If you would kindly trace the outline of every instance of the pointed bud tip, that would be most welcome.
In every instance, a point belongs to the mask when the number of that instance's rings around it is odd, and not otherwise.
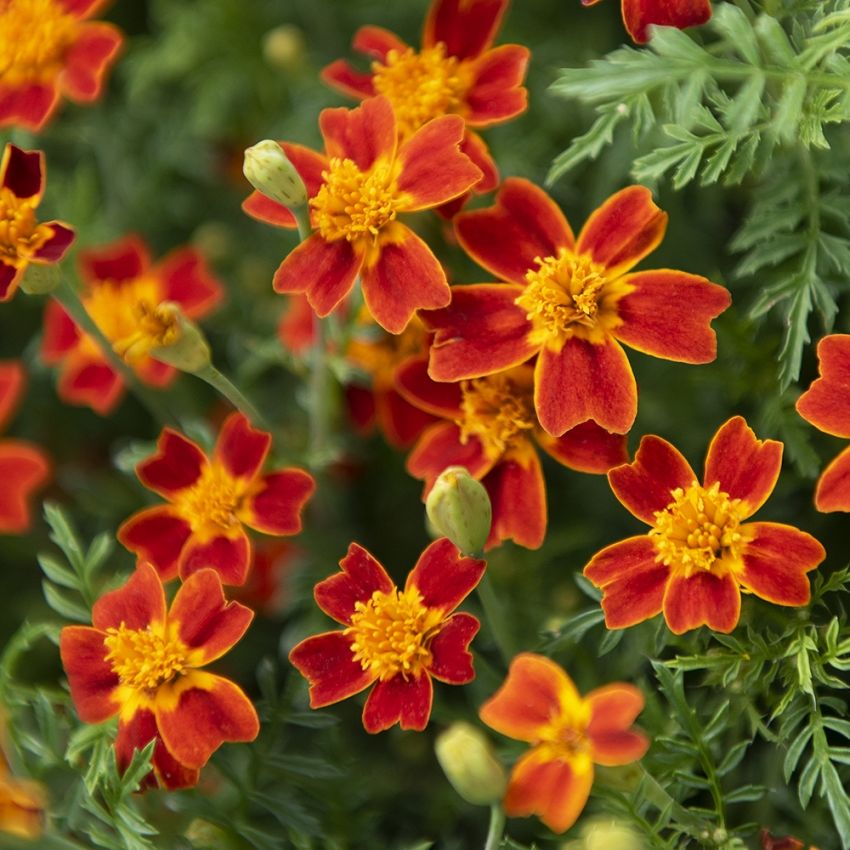
[[[252,186],[266,196],[287,207],[299,207],[307,202],[307,193],[302,179],[278,142],[268,139],[259,142],[245,150],[243,165],[243,173]]]

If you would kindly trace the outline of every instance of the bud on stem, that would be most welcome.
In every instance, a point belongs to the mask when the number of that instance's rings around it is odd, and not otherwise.
[[[475,805],[491,805],[502,799],[507,782],[504,768],[494,755],[488,740],[480,730],[468,723],[458,722],[439,735],[435,743],[437,759],[450,782],[461,797]]]
[[[271,140],[263,140],[245,150],[243,173],[254,188],[273,200],[287,207],[296,208],[306,204],[308,197],[303,181],[278,142]]]
[[[489,535],[492,519],[492,511],[489,497],[483,485],[472,477],[465,467],[453,466],[444,470],[437,479],[426,500],[426,513],[433,527],[441,535],[451,540],[463,554],[480,557]]]

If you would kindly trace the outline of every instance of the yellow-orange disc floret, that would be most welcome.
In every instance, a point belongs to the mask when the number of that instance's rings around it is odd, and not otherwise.
[[[53,233],[48,226],[38,223],[35,216],[35,208],[39,202],[37,198],[20,199],[15,196],[9,188],[0,186],[0,259],[15,266],[20,259],[29,259],[45,244]]]
[[[123,684],[135,690],[150,692],[181,674],[188,665],[189,648],[176,636],[165,634],[164,630],[157,629],[155,624],[142,630],[128,628],[122,622],[118,628],[109,628],[103,642],[107,652],[105,659]]]
[[[193,531],[205,539],[214,537],[221,534],[236,533],[242,528],[238,514],[247,494],[245,482],[235,478],[219,465],[211,464],[204,468],[198,481],[177,496],[174,501],[175,509],[190,525]]]

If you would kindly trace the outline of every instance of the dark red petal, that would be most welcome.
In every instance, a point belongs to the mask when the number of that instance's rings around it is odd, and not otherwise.
[[[26,382],[26,375],[22,362],[15,360],[0,361],[0,429],[2,429],[11,417],[18,404]]]
[[[58,4],[62,6],[68,13],[80,19],[91,17],[99,10],[110,2],[110,0],[57,0]]]
[[[124,385],[120,376],[106,363],[99,360],[90,360],[80,357],[70,361],[60,375],[57,390],[60,398],[69,403],[90,407],[100,415],[108,415],[118,404],[124,393]]]
[[[627,435],[609,433],[593,421],[589,420],[563,433],[562,437],[554,437],[541,430],[535,432],[536,441],[549,455],[568,468],[587,473],[604,474],[614,467],[628,462]]]
[[[38,447],[27,442],[16,440],[0,440],[0,511],[0,534],[17,534],[25,531],[31,526],[31,514],[29,503],[34,491],[43,485],[49,476],[50,465],[43,451]]]
[[[388,53],[392,50],[402,52],[407,48],[407,44],[390,31],[378,26],[367,25],[359,28],[355,34],[352,44],[354,50],[384,62]]]
[[[389,444],[398,448],[408,448],[436,420],[433,416],[412,405],[393,388],[384,390],[376,389],[374,393],[375,413],[381,430]]]
[[[373,734],[386,730],[398,723],[401,729],[423,731],[427,725],[430,715],[433,696],[433,688],[430,676],[426,672],[406,680],[400,674],[386,681],[378,681],[370,693],[363,710],[363,724],[366,731]]]
[[[352,159],[361,171],[368,171],[380,156],[392,158],[396,150],[397,140],[395,116],[390,102],[384,95],[364,100],[360,106],[353,109],[339,108],[324,109],[320,114],[319,124],[325,143],[327,156]]]
[[[820,377],[798,399],[796,409],[801,416],[820,430],[833,435],[846,438],[850,436],[850,334],[833,334],[821,339],[817,347]]]
[[[429,491],[436,479],[448,466],[464,466],[473,477],[479,480],[489,472],[495,462],[487,456],[478,437],[473,437],[465,443],[461,442],[460,429],[454,422],[438,422],[425,431],[409,456],[407,462],[407,470],[413,476],[425,482],[425,496]]]
[[[282,314],[277,328],[278,336],[284,348],[296,355],[303,356],[313,344],[315,339],[315,320],[313,311],[304,295],[292,295],[289,300],[289,305]]]
[[[195,533],[187,541],[182,550],[178,563],[178,570],[180,577],[184,582],[193,573],[208,567],[216,571],[224,584],[238,586],[245,583],[251,563],[251,544],[246,534],[241,529],[234,537],[218,536],[208,539],[203,539]]]
[[[45,263],[55,263],[62,259],[75,238],[75,231],[67,225],[57,221],[50,221],[45,224],[52,229],[52,234],[47,240],[33,255],[33,260]]]
[[[266,196],[255,189],[241,204],[242,210],[251,217],[259,221],[282,228],[294,229],[298,226],[294,215],[288,208]]]
[[[257,477],[271,446],[271,434],[254,428],[244,414],[237,412],[230,415],[222,426],[216,446],[214,457],[215,463],[222,466],[232,478],[250,481]]]
[[[120,31],[110,24],[102,22],[85,23],[79,30],[79,35],[66,53],[64,59],[64,68],[58,78],[61,87],[71,99],[81,102],[91,102],[100,95],[104,76],[109,66],[115,59],[123,43],[123,37]]]
[[[368,435],[375,426],[377,414],[374,395],[369,388],[353,385],[349,385],[344,388],[347,410],[348,414],[356,431],[362,436]]]
[[[828,466],[822,474],[818,482],[815,497],[815,503],[817,510],[822,512],[845,511],[850,511],[850,447],[839,454]]]
[[[40,354],[45,363],[54,365],[62,361],[66,355],[76,347],[80,338],[79,329],[57,301],[50,299],[45,310]]]
[[[663,613],[668,626],[674,634],[680,634],[706,624],[710,629],[723,633],[730,633],[739,622],[741,601],[739,586],[731,572],[721,577],[705,570],[687,578],[674,575],[669,580],[663,603]]]
[[[104,644],[105,633],[97,629],[83,626],[69,626],[62,629],[60,636],[60,655],[69,683],[71,696],[80,719],[87,723],[100,723],[115,715],[121,706],[115,691],[121,682],[105,658],[107,651]]]
[[[178,303],[187,317],[195,319],[205,316],[222,300],[224,293],[222,285],[212,273],[204,257],[195,248],[186,247],[173,250],[159,263],[153,273],[164,283],[164,300]]]
[[[524,79],[530,58],[530,51],[524,46],[508,44],[490,50],[476,62],[474,81],[466,96],[466,106],[465,119],[471,127],[485,127],[506,121],[524,112],[527,107],[527,90],[520,85]]]
[[[524,449],[513,452],[495,465],[482,481],[490,497],[492,506],[492,525],[487,544],[488,549],[505,540],[512,540],[517,544],[530,549],[537,549],[543,544],[547,525],[546,487],[538,455],[530,443],[526,443]]]
[[[196,444],[178,432],[167,428],[162,431],[157,443],[157,451],[152,457],[138,464],[136,468],[136,474],[143,485],[166,498],[170,498],[196,483],[207,463],[206,456]]]
[[[42,83],[25,84],[20,87],[13,87],[0,83],[0,127],[9,126],[20,126],[35,132],[40,131],[52,117],[60,102],[58,89],[55,81]]]
[[[0,260],[0,303],[10,300],[17,290],[19,284],[26,270],[25,264],[19,268]]]
[[[0,167],[0,186],[9,189],[14,196],[20,199],[40,198],[43,190],[45,173],[44,156],[42,150],[26,151],[10,143],[5,146]]]
[[[346,95],[355,99],[360,100],[375,95],[372,72],[359,72],[347,60],[339,59],[324,67],[320,73],[322,81]]]
[[[682,29],[703,24],[709,20],[712,12],[710,0],[622,0],[622,12],[626,29],[636,43],[644,43],[649,39],[648,26],[654,24]]]
[[[297,468],[288,468],[264,476],[261,480],[261,488],[251,498],[245,510],[244,522],[251,527],[267,534],[284,535],[298,534],[302,527],[301,514],[307,502],[315,491],[315,481],[308,473]]]
[[[444,621],[439,632],[430,645],[432,659],[427,671],[438,680],[451,684],[466,684],[474,679],[473,657],[467,648],[479,630],[480,624],[476,617],[463,612],[454,614]]]
[[[334,574],[315,585],[314,596],[319,607],[329,616],[348,626],[357,602],[366,602],[376,590],[386,594],[392,592],[395,586],[380,563],[364,548],[355,543],[351,543],[347,553],[340,561],[341,573]]]
[[[486,568],[486,561],[463,556],[452,542],[446,538],[440,538],[429,545],[421,555],[406,581],[405,589],[416,588],[422,596],[422,604],[429,608],[442,610],[445,616],[452,612],[475,587],[483,575]]]
[[[145,630],[151,623],[164,623],[166,616],[166,606],[164,590],[161,581],[151,564],[141,563],[123,586],[102,596],[95,602],[92,612],[93,625],[97,629],[103,631],[123,625],[132,630]]]
[[[141,238],[135,235],[130,235],[97,249],[80,251],[78,260],[82,277],[89,283],[100,281],[111,281],[118,282],[134,279],[144,274],[150,265],[150,256],[147,248]]]
[[[289,662],[309,681],[310,707],[319,708],[338,702],[362,691],[374,681],[374,674],[364,670],[359,662],[354,661],[354,654],[351,648],[351,638],[347,637],[340,631],[332,631],[309,637],[299,643],[289,653]]]
[[[462,396],[459,383],[446,383],[432,380],[428,373],[428,356],[424,356],[407,359],[395,372],[395,384],[400,394],[411,404],[435,416],[454,420],[460,417]]]
[[[477,56],[489,47],[494,39],[510,0],[444,0],[434,0],[431,6],[424,26],[422,42],[424,47],[429,47],[441,42],[446,44],[447,55],[463,59]]]
[[[467,128],[464,138],[461,144],[461,151],[468,156],[484,175],[472,190],[477,194],[483,194],[494,190],[499,186],[500,178],[498,166],[489,150],[488,146],[480,135]]]

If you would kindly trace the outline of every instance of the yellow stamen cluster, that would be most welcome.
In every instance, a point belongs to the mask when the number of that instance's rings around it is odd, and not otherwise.
[[[241,523],[237,515],[244,495],[241,483],[228,474],[226,470],[215,464],[209,464],[204,468],[198,482],[179,494],[174,503],[179,513],[188,521],[195,532],[213,536],[235,530]]]
[[[469,64],[461,62],[455,57],[447,57],[445,44],[441,43],[416,53],[411,47],[403,51],[391,50],[386,57],[386,65],[379,62],[373,63],[373,84],[376,94],[384,94],[391,102],[397,119],[399,134],[403,137],[410,135],[430,120],[443,115],[460,112],[467,92],[472,83],[472,70]]]
[[[109,662],[122,683],[139,691],[151,691],[182,673],[186,666],[189,650],[178,637],[167,635],[150,627],[143,630],[130,629],[123,623],[117,628],[109,628],[103,643],[108,652],[104,659]]]
[[[350,626],[343,633],[354,638],[351,646],[355,661],[359,662],[364,670],[373,672],[382,682],[400,674],[406,679],[420,675],[430,664],[432,659],[430,644],[438,632],[443,619],[443,611],[426,607],[419,592],[414,588],[402,591],[396,589],[388,593],[375,591],[367,602],[357,602]]]
[[[658,551],[657,561],[671,567],[674,572],[687,578],[701,571],[710,571],[723,576],[741,558],[741,549],[748,539],[740,524],[745,515],[745,508],[740,499],[733,499],[719,488],[719,482],[706,489],[694,481],[686,490],[679,488],[672,491],[673,500],[665,510],[656,512],[656,523],[649,534]]]
[[[0,187],[0,259],[15,266],[19,260],[27,260],[41,248],[52,234],[49,227],[37,223],[35,215],[35,205],[31,199],[19,199],[6,187]]]
[[[174,345],[179,339],[181,335],[179,316],[179,309],[169,302],[164,302],[152,308],[146,302],[139,302],[135,307],[138,326],[135,332],[113,343],[113,347],[117,354],[129,362],[137,362],[149,354],[152,349]]]
[[[561,713],[552,719],[539,733],[538,745],[545,748],[548,758],[561,759],[571,762],[577,770],[591,769],[592,763],[591,746],[586,731],[590,718],[590,709],[586,702],[580,701],[562,708]]]

